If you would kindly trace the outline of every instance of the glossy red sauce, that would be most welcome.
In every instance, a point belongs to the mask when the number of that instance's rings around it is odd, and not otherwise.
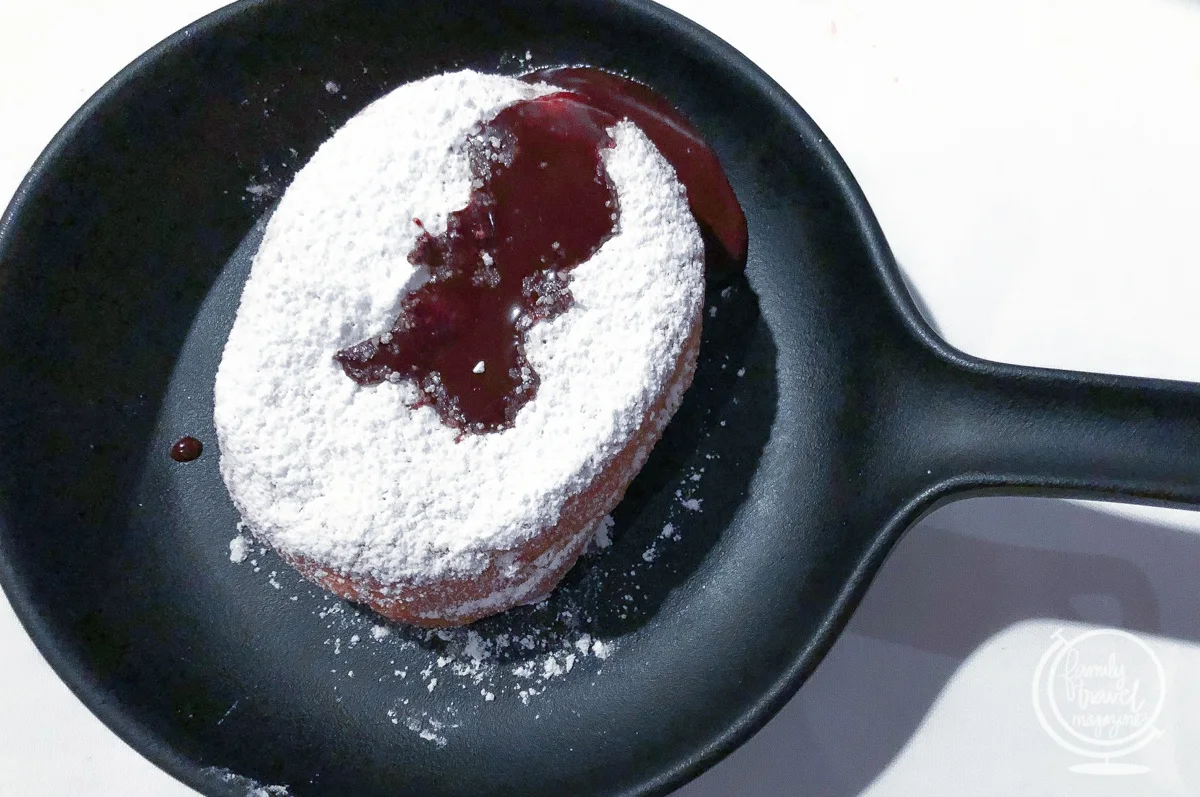
[[[590,67],[542,69],[523,78],[562,87],[565,91],[510,105],[473,135],[468,144],[476,187],[466,208],[451,214],[446,231],[437,237],[423,231],[408,260],[429,270],[430,280],[403,300],[400,314],[390,330],[335,353],[347,376],[364,385],[411,379],[419,391],[418,405],[432,405],[445,423],[465,433],[487,433],[511,427],[519,410],[535,396],[540,382],[525,356],[525,332],[536,322],[568,311],[573,302],[569,286],[569,271],[592,256],[614,231],[621,211],[600,152],[613,143],[606,130],[622,118],[635,122],[675,168],[706,242],[706,266],[710,274],[744,268],[747,248],[746,219],[716,156],[686,119],[651,88]]]
[[[338,352],[335,357],[349,376],[364,385],[388,379],[413,379],[421,393],[420,403],[433,405],[445,423],[467,432],[491,432],[511,426],[519,409],[536,395],[539,381],[525,357],[524,333],[534,322],[563,313],[573,304],[566,272],[590,258],[612,233],[618,215],[617,197],[604,168],[600,150],[612,144],[606,129],[617,120],[565,92],[515,104],[502,111],[472,139],[472,166],[478,185],[466,208],[451,214],[446,232],[435,237],[423,232],[409,260],[428,269],[431,279],[404,299],[401,314],[389,332]]]
[[[700,227],[706,243],[706,267],[710,276],[744,269],[747,255],[748,235],[745,215],[715,153],[694,126],[663,97],[648,87],[630,79],[591,67],[556,67],[534,71],[522,77],[527,81],[548,83],[568,90],[584,98],[587,102],[619,119],[629,119],[643,131],[675,169],[678,178],[687,190],[690,208]]]

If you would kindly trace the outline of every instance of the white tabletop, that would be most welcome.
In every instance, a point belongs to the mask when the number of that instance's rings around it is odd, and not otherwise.
[[[807,0],[782,13],[778,0],[672,0],[667,4],[710,28],[751,57],[800,101],[841,151],[869,197],[900,260],[948,341],[974,355],[1013,362],[1200,381],[1200,253],[1200,45],[1200,5],[1188,0],[907,0]],[[1186,795],[1200,792],[1200,720],[1200,595],[1192,587],[1200,570],[1200,514],[1165,510],[1116,513],[1089,505],[1046,500],[978,499],[947,506],[912,529],[886,564],[861,608],[816,674],[775,720],[739,751],[679,793],[685,797],[819,795]],[[219,0],[42,0],[0,4],[0,198],[9,196],[42,147],[92,91],[153,43],[221,4]],[[4,603],[0,618],[0,795],[193,795],[137,755],[93,718],[50,671]],[[1153,656],[1129,639],[1105,635],[1159,714],[1145,746],[1118,759],[1147,770],[1117,778],[1082,774],[1068,768],[1090,759],[1055,741],[1053,720],[1039,721],[1033,680],[1063,662],[1046,654],[1087,629],[1131,628]]]

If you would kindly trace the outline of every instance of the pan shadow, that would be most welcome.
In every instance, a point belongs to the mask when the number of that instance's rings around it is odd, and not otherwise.
[[[906,533],[880,571],[844,633],[794,699],[752,739],[703,776],[675,793],[681,797],[715,797],[734,793],[751,797],[793,793],[848,797],[862,793],[891,765],[915,734],[957,670],[986,641],[1021,621],[1041,618],[1086,623],[1200,643],[1200,600],[1192,586],[1200,565],[1200,542],[1193,533],[1119,517],[1068,501],[1007,497],[971,499],[942,507]]]

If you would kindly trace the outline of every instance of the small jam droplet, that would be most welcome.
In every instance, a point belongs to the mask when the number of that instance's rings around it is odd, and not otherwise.
[[[175,442],[170,451],[170,457],[177,462],[189,462],[196,459],[201,455],[203,448],[202,443],[196,438],[189,436],[185,436]]]

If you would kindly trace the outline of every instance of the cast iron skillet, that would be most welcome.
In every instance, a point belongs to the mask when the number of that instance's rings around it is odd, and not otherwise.
[[[207,794],[244,794],[251,781],[288,785],[294,795],[636,795],[666,792],[699,773],[758,729],[810,675],[903,529],[942,498],[984,490],[1200,504],[1200,389],[1193,385],[1011,367],[966,358],[938,339],[914,308],[870,209],[834,148],[791,98],[729,45],[668,11],[642,1],[249,0],[201,20],[140,58],[86,104],[40,158],[0,223],[0,544],[4,588],[41,651],[82,700],[121,736],[170,773]],[[392,86],[456,66],[506,71],[567,62],[604,66],[644,80],[682,108],[719,152],[750,220],[748,277],[712,288],[701,370],[678,418],[617,513],[614,547],[584,560],[546,607],[518,610],[478,626],[480,635],[591,633],[618,646],[607,662],[589,656],[525,706],[500,672],[491,703],[453,678],[431,693],[420,678],[397,679],[393,668],[421,669],[449,644],[397,629],[387,641],[351,646],[348,637],[372,623],[351,613],[320,617],[333,603],[305,586],[270,554],[236,567],[227,551],[237,518],[218,477],[210,411],[212,377],[268,201],[336,126]],[[185,432],[210,443],[207,455],[188,466],[170,462],[166,448]],[[504,667],[539,661],[540,651],[513,653]],[[701,513],[683,509],[674,491],[703,500]],[[678,543],[657,537],[666,521],[681,529]],[[660,557],[648,566],[641,556],[653,543]]]

